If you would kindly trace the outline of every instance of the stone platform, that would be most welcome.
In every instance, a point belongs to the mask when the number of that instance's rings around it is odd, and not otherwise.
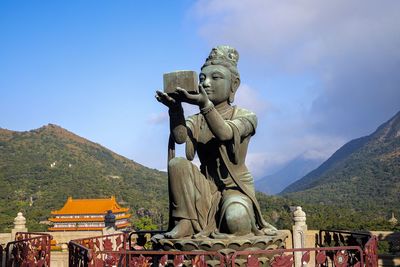
[[[158,239],[154,245],[157,249],[167,251],[176,251],[199,252],[203,251],[208,252],[217,252],[224,256],[232,256],[235,252],[240,251],[272,250],[277,249],[285,249],[285,241],[288,236],[288,234],[282,231],[278,231],[278,234],[274,236],[263,236],[241,237],[236,237],[225,239],[202,238],[196,239],[187,238],[185,239]],[[220,262],[219,259],[214,258],[211,256],[206,256],[205,258],[207,266],[219,266]],[[235,262],[237,266],[245,266],[247,261],[247,255],[241,255],[243,256],[238,256]],[[258,257],[262,266],[269,266],[269,262],[273,256],[272,254],[267,256]]]

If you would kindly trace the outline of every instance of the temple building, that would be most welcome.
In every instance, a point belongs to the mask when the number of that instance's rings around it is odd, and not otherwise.
[[[104,218],[110,209],[116,218],[116,229],[121,230],[131,225],[129,219],[132,215],[128,213],[129,208],[122,208],[116,201],[115,197],[113,195],[111,198],[105,199],[73,199],[72,197],[68,197],[67,201],[61,209],[51,212],[52,216],[49,220],[54,225],[47,230],[52,231],[92,231],[101,230],[105,227]]]

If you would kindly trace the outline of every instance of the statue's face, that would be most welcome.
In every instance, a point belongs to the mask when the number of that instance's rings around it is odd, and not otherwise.
[[[231,92],[231,73],[229,69],[223,66],[219,65],[210,65],[203,68],[199,76],[200,85],[202,85],[206,92],[210,101],[215,105],[224,102],[228,100]]]

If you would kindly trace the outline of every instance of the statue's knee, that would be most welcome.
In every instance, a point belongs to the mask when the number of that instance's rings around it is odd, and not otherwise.
[[[226,211],[225,214],[225,219],[228,232],[232,234],[240,235],[244,235],[250,233],[252,228],[251,225],[251,220],[250,215],[247,209],[243,204],[237,203],[232,203],[232,204],[228,206]]]
[[[187,159],[180,157],[176,157],[172,159],[168,162],[168,169],[175,169],[180,168],[187,164]]]
[[[182,173],[189,168],[190,164],[190,162],[186,159],[181,157],[177,157],[172,159],[168,162],[168,171],[170,175],[175,176],[177,175],[175,174],[180,174]]]

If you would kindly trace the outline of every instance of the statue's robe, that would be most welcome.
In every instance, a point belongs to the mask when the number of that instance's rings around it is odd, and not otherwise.
[[[233,134],[232,140],[223,142],[218,140],[210,130],[203,115],[199,113],[189,117],[186,121],[188,132],[188,138],[186,142],[186,159],[176,158],[170,161],[169,168],[170,210],[172,218],[181,218],[190,219],[196,233],[200,233],[207,236],[212,233],[223,231],[224,215],[228,206],[233,203],[238,203],[244,206],[252,223],[252,232],[257,235],[264,235],[263,229],[275,229],[265,222],[261,214],[260,208],[255,196],[254,181],[245,164],[245,160],[250,139],[255,133],[257,125],[257,118],[255,114],[245,109],[234,107],[220,112],[226,123],[231,127]],[[200,160],[200,170],[191,162],[197,152]]]

